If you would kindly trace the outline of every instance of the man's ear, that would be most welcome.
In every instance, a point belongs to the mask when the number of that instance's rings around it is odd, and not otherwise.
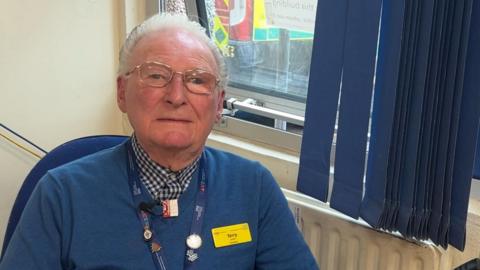
[[[220,92],[219,90],[218,97],[216,106],[216,116],[215,123],[218,123],[220,120],[222,115],[223,109],[223,104],[225,93],[224,89],[223,91],[222,89]]]
[[[125,96],[126,94],[126,86],[127,82],[123,76],[118,76],[117,79],[117,104],[120,110],[124,113],[126,113],[127,109]]]

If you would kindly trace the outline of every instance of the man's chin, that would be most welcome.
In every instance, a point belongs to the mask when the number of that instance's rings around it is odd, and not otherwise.
[[[179,151],[187,149],[191,147],[193,143],[190,137],[185,134],[168,134],[168,136],[164,136],[156,139],[155,141],[157,146],[166,149],[175,150]]]

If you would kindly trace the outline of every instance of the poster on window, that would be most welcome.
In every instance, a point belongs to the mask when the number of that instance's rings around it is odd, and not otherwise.
[[[317,0],[265,0],[265,9],[266,21],[269,26],[313,33],[315,23]]]

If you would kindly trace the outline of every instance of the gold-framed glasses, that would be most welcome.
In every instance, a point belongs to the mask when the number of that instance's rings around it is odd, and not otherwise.
[[[169,65],[158,62],[145,62],[136,66],[125,74],[125,76],[131,75],[135,70],[137,71],[138,79],[143,83],[150,86],[159,88],[164,87],[170,83],[176,73],[177,74],[181,75],[184,86],[192,93],[197,94],[208,95],[213,93],[219,82],[219,79],[211,73],[201,69],[195,69],[187,70],[182,72],[174,71]]]

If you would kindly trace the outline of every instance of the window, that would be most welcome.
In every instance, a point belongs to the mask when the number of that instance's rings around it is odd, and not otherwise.
[[[313,41],[313,20],[301,25],[296,21],[301,20],[299,15],[292,16],[290,20],[285,19],[282,23],[276,24],[273,19],[281,15],[273,14],[272,7],[284,4],[285,13],[289,8],[289,1],[273,0],[205,0],[207,11],[208,24],[212,38],[224,54],[230,73],[230,85],[236,88],[246,89],[250,91],[297,101],[305,102],[308,83],[308,79]],[[308,0],[296,1],[299,6],[303,2]]]
[[[202,0],[196,3],[186,2],[187,12],[190,17],[195,18],[200,14],[200,21],[209,29],[210,35],[225,57],[229,72],[229,84],[226,90],[226,109],[236,110],[235,117],[279,129],[297,133],[301,133],[307,93],[313,38],[314,22],[316,7],[316,0]],[[225,121],[233,121],[228,117]]]

